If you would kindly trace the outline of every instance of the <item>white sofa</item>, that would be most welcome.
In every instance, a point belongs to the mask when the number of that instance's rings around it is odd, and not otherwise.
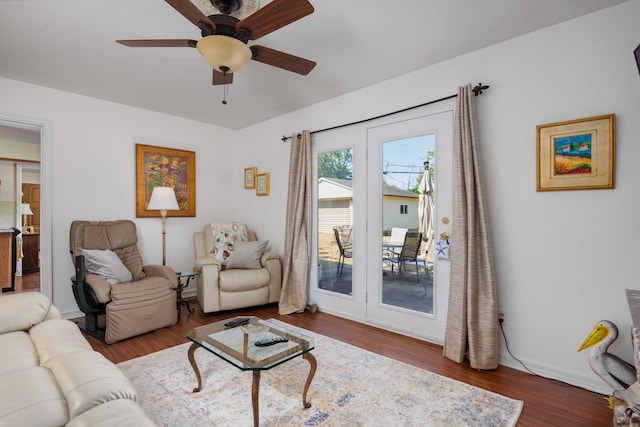
[[[194,270],[200,274],[197,283],[197,295],[198,301],[204,313],[235,309],[267,304],[279,301],[281,290],[282,277],[280,256],[276,253],[260,250],[267,247],[269,241],[261,242],[257,241],[255,233],[247,228],[243,224],[233,223],[212,223],[204,226],[203,231],[194,233],[195,266]],[[227,246],[230,253],[230,260],[237,260],[239,252],[243,252],[242,259],[238,266],[234,267],[229,264],[225,267],[216,256],[216,237],[213,230],[217,227],[221,229],[238,225],[244,230],[243,237],[249,245],[245,245],[246,250],[241,250],[239,244],[233,249]]]
[[[132,384],[115,365],[93,349],[73,322],[62,319],[58,310],[45,295],[37,292],[6,294],[0,297],[0,426],[23,427],[67,426],[72,427],[90,426],[94,427],[155,426],[136,401],[138,395]]]

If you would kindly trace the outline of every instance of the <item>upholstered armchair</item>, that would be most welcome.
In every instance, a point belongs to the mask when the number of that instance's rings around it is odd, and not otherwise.
[[[206,313],[262,305],[279,301],[282,281],[280,255],[267,251],[268,241],[258,241],[254,232],[246,228],[245,224],[231,223],[212,223],[204,226],[203,231],[194,233],[194,246],[196,259],[194,271],[199,273],[197,284],[197,297],[202,310]]]
[[[177,320],[177,310],[176,305],[178,280],[174,271],[169,267],[161,265],[143,265],[142,259],[137,247],[137,230],[135,224],[127,219],[116,221],[73,221],[70,228],[70,250],[76,273],[71,279],[74,296],[81,311],[85,313],[85,323],[79,325],[85,332],[110,344],[128,338],[175,324]]]

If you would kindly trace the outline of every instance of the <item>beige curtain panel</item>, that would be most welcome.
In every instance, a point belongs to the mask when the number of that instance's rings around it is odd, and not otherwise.
[[[498,342],[497,291],[482,166],[480,160],[475,104],[471,86],[459,87],[455,119],[453,216],[450,257],[451,261],[450,288],[444,350],[445,357],[460,363],[468,356],[472,368],[484,370],[498,368]]]
[[[307,300],[307,285],[311,259],[311,190],[312,186],[311,173],[311,132],[307,130],[299,134],[294,134],[291,139],[290,162],[285,231],[285,242],[283,265],[283,280],[279,306],[279,314],[290,314],[304,311]]]

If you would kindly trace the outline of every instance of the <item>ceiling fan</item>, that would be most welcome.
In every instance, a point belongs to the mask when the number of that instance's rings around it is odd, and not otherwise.
[[[259,45],[246,46],[249,40],[256,40],[312,13],[314,9],[308,0],[275,0],[258,10],[259,1],[253,0],[237,0],[209,0],[217,13],[207,16],[189,0],[165,0],[176,10],[201,30],[202,36],[201,40],[182,39],[115,40],[116,42],[129,47],[196,47],[213,69],[213,85],[231,84],[233,80],[233,73],[251,59],[266,64],[306,76],[315,67],[316,62]],[[249,11],[249,16],[241,17]],[[251,14],[251,9],[258,9]]]

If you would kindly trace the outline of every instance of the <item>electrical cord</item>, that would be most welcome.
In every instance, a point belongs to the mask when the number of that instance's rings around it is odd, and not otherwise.
[[[526,366],[521,360],[514,356],[509,348],[508,341],[504,329],[503,325],[504,319],[499,319],[499,325],[505,344],[506,349],[509,355],[521,365],[525,370],[533,375],[549,380],[555,381],[564,384],[574,387],[576,387],[575,385],[568,383],[564,381],[542,375],[533,371]]]

